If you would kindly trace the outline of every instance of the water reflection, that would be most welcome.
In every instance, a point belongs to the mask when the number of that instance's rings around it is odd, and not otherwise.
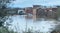
[[[36,33],[36,31],[39,32],[43,32],[44,33],[48,32],[49,33],[54,30],[56,26],[57,26],[59,22],[53,19],[40,18],[38,18],[35,20],[32,18],[26,18],[27,15],[14,15],[9,17],[13,20],[12,25],[10,28],[11,29],[15,30],[13,31],[17,31],[21,33],[23,32],[21,31],[28,31],[30,28],[31,31]]]

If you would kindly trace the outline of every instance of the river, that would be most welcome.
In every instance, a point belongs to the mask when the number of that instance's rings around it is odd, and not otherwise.
[[[47,19],[47,20],[43,18],[39,18],[41,19],[35,21],[35,20],[32,19],[34,18],[28,19],[24,17],[27,15],[14,15],[9,17],[12,21],[10,22],[12,22],[10,27],[9,25],[9,29],[13,29],[13,30],[18,32],[21,33],[23,32],[21,31],[28,31],[29,28],[31,31],[36,33],[36,31],[39,32],[47,33],[48,32],[49,33],[55,29],[55,27],[60,23],[58,21],[51,19]],[[7,23],[9,20],[8,18]]]

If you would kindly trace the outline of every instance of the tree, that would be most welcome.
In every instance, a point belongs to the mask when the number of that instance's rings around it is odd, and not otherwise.
[[[3,24],[6,20],[7,18],[4,17],[7,16],[7,12],[4,10],[7,8],[7,4],[8,4],[12,3],[10,2],[15,0],[13,0],[0,0],[0,27],[4,25]]]
[[[12,32],[13,33],[13,31],[9,31],[7,27],[6,29],[6,26],[4,26],[5,21],[8,19],[7,12],[5,11],[7,8],[7,4],[8,4],[12,3],[10,2],[15,0],[1,0],[0,0],[0,33],[7,33]],[[2,27],[2,28],[1,29],[1,27]]]

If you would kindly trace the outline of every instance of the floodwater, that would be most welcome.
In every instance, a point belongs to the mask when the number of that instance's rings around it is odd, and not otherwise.
[[[23,32],[21,31],[28,31],[29,28],[31,31],[37,33],[34,31],[46,33],[48,32],[49,33],[55,29],[55,27],[60,23],[58,21],[51,19],[47,19],[47,20],[43,18],[41,18],[37,20],[33,20],[33,18],[29,19],[28,20],[25,16],[27,15],[15,15],[8,17],[11,19],[12,25],[8,27],[10,28],[8,29],[13,29],[13,30],[18,32],[21,33]],[[8,18],[7,23],[9,20]]]

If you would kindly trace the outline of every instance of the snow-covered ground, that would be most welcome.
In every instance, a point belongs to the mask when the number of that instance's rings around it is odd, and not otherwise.
[[[28,29],[29,28],[33,30],[34,31],[39,31],[44,33],[49,32],[55,29],[56,25],[57,25],[56,22],[58,23],[58,22],[54,20],[50,20],[44,21],[43,19],[39,21],[35,21],[32,19],[26,19],[25,16],[27,15],[13,15],[15,16],[10,16],[10,17],[12,20],[12,26],[11,24],[10,29],[14,29],[14,31],[16,31],[21,32],[26,30],[26,27]],[[8,21],[8,20],[7,19],[7,21]]]

